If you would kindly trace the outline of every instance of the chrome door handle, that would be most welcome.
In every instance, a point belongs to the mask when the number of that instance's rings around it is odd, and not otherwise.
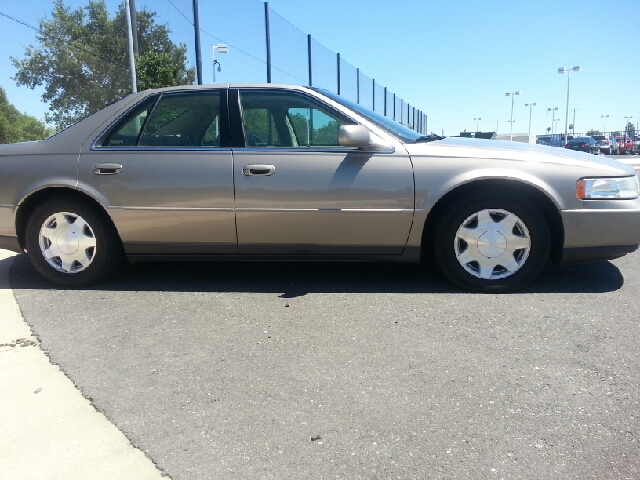
[[[103,175],[112,175],[120,173],[122,169],[122,165],[115,163],[105,163],[103,164],[95,165],[93,170],[94,174]]]
[[[246,176],[269,176],[275,174],[275,166],[271,165],[263,164],[253,164],[249,165],[245,165],[243,168],[243,174]]]

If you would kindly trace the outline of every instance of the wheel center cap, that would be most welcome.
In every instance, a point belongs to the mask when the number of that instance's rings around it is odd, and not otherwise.
[[[487,258],[494,258],[498,257],[504,253],[507,247],[507,240],[500,232],[494,231],[486,231],[478,240],[478,251]]]
[[[60,251],[65,254],[70,255],[74,254],[78,250],[79,246],[79,241],[78,237],[74,231],[67,230],[60,233],[56,239],[56,243]]]

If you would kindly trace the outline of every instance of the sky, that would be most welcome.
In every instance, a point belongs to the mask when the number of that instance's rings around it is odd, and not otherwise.
[[[307,84],[307,34],[313,35],[313,84],[336,90],[335,52],[342,54],[342,93],[355,96],[355,66],[361,70],[361,96],[370,102],[372,78],[378,85],[378,109],[382,86],[427,114],[428,131],[448,135],[477,130],[510,133],[511,99],[504,93],[520,91],[522,95],[514,97],[513,132],[528,132],[531,112],[531,134],[543,134],[556,118],[557,132],[564,131],[567,94],[567,74],[557,74],[558,67],[582,66],[582,71],[570,74],[569,124],[575,120],[576,133],[592,129],[623,130],[629,116],[636,125],[640,116],[640,2],[636,0],[602,1],[584,0],[487,0],[483,2],[449,0],[438,2],[427,0],[271,0],[269,4],[274,82]],[[266,82],[263,2],[256,0],[199,0],[204,84],[213,82],[211,44],[229,43],[229,54],[216,54],[222,69],[215,74],[217,82]],[[42,119],[48,107],[41,100],[42,88],[17,87],[11,78],[16,73],[9,57],[23,58],[25,46],[35,43],[35,31],[1,14],[5,14],[35,27],[42,18],[50,17],[53,0],[4,0],[0,5],[0,31],[3,37],[0,58],[0,86],[6,89],[9,100],[21,111]],[[172,41],[186,43],[190,65],[195,65],[191,0],[135,0],[139,10],[145,7],[157,13],[159,22],[169,25]],[[86,4],[82,0],[65,0],[73,9]],[[121,1],[105,0],[112,13]],[[536,102],[532,110],[524,105]],[[553,114],[547,109],[559,107]]]

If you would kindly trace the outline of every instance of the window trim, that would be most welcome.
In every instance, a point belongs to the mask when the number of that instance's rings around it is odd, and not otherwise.
[[[354,118],[337,109],[322,99],[305,91],[274,87],[275,88],[263,87],[241,87],[230,89],[229,103],[230,107],[231,122],[232,132],[236,132],[233,138],[233,148],[241,148],[245,151],[256,151],[269,152],[280,151],[284,152],[288,151],[307,152],[337,152],[341,153],[348,152],[355,152],[360,151],[355,147],[331,146],[299,146],[291,147],[281,146],[263,147],[247,146],[244,131],[242,116],[241,91],[254,92],[286,93],[297,96],[316,104],[331,112],[335,112],[337,117],[341,117],[347,119],[356,125],[361,123]],[[232,100],[232,94],[236,98]]]
[[[229,150],[232,146],[232,136],[229,123],[229,89],[225,88],[210,88],[212,89],[185,90],[172,90],[164,92],[155,92],[142,98],[119,115],[95,138],[90,147],[91,151],[163,151],[167,150],[174,151],[188,151]],[[195,95],[209,92],[220,92],[220,146],[160,146],[156,147],[152,146],[140,145],[140,142],[148,122],[162,97],[165,95],[190,93]],[[123,119],[143,103],[147,101],[154,96],[156,97],[150,112],[140,130],[134,146],[108,146],[100,144],[118,127]]]

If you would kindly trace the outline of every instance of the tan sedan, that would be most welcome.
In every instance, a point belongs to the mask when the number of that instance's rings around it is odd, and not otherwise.
[[[131,260],[358,260],[420,262],[425,255],[433,255],[444,274],[459,286],[473,291],[500,292],[517,290],[538,276],[549,258],[562,264],[613,259],[635,250],[640,242],[640,205],[637,175],[632,168],[616,161],[549,147],[487,140],[425,136],[339,96],[316,88],[270,85],[191,86],[154,90],[131,95],[44,141],[0,146],[0,247],[28,253],[39,274],[60,285],[82,286],[104,279],[125,258]]]

